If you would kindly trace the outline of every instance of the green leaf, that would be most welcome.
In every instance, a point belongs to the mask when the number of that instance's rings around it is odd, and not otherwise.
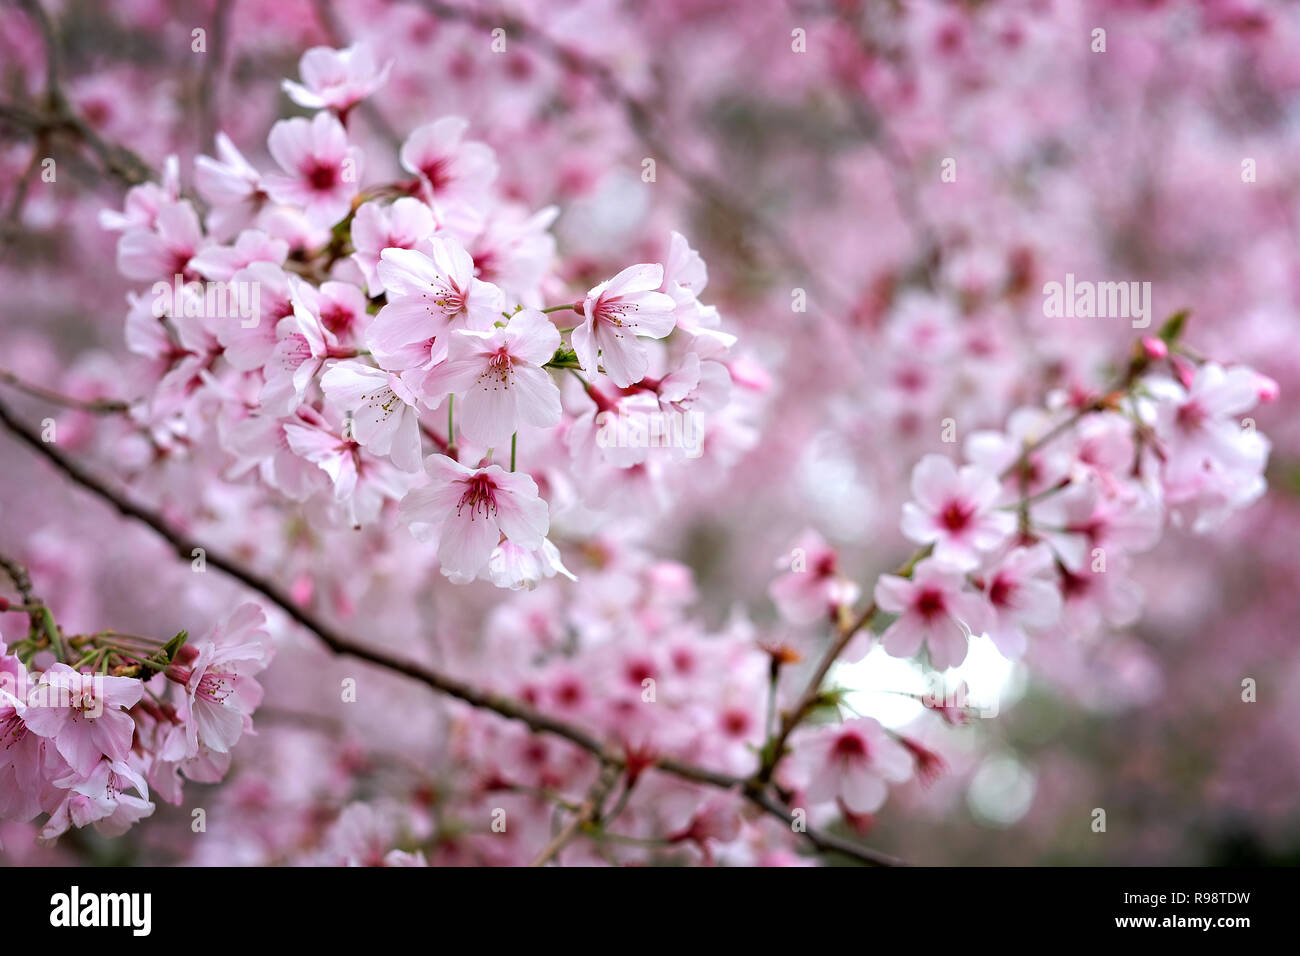
[[[1158,337],[1168,345],[1174,344],[1181,335],[1186,321],[1191,313],[1191,309],[1183,309],[1176,312],[1165,321],[1158,332]]]
[[[161,652],[169,663],[174,662],[177,654],[188,638],[188,631],[182,630],[161,648]]]

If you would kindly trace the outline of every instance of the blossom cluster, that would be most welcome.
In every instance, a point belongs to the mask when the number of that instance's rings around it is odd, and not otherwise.
[[[105,227],[120,230],[117,267],[129,279],[154,282],[149,294],[131,297],[127,344],[157,365],[159,381],[141,417],[160,443],[197,440],[212,419],[234,475],[252,474],[323,521],[359,527],[375,522],[387,506],[438,554],[443,574],[460,583],[484,577],[513,590],[568,571],[549,535],[553,513],[538,480],[580,507],[599,511],[615,493],[659,493],[665,471],[701,447],[707,416],[727,409],[733,385],[729,364],[735,337],[721,331],[718,311],[699,300],[708,280],[704,262],[679,233],[672,233],[662,262],[632,264],[579,297],[546,308],[547,297],[561,290],[550,227],[555,208],[532,212],[493,189],[498,166],[493,150],[469,137],[467,120],[450,115],[418,127],[402,142],[398,156],[404,179],[366,186],[368,158],[350,141],[344,122],[352,108],[382,85],[386,72],[364,48],[314,48],[302,57],[302,84],[285,84],[294,101],[319,112],[276,122],[266,142],[279,170],[259,173],[224,134],[216,157],[200,156],[193,183],[205,213],[182,190],[176,162],[169,162],[163,181],[133,188],[122,212],[103,216]],[[684,420],[700,432],[692,449],[682,441]]]
[[[0,642],[0,817],[21,822],[48,813],[39,836],[52,841],[69,829],[92,825],[102,834],[116,837],[155,811],[151,793],[172,804],[181,804],[184,779],[205,783],[219,783],[230,767],[233,746],[252,729],[252,714],[263,698],[256,676],[270,663],[271,649],[261,608],[251,603],[240,606],[199,640],[186,642],[183,634],[163,648],[148,648],[140,639],[110,633],[68,641],[68,648],[85,654],[73,665],[20,643],[11,648]]]
[[[1277,396],[1277,383],[1247,367],[1193,361],[1169,348],[1178,320],[1164,337],[1143,340],[1123,388],[1104,395],[1056,393],[1045,407],[1025,407],[1013,412],[1004,431],[976,431],[965,441],[966,464],[958,467],[942,454],[925,455],[911,473],[912,499],[903,506],[901,533],[922,547],[904,570],[878,578],[871,609],[893,616],[878,638],[886,654],[907,658],[924,652],[930,666],[939,672],[963,664],[972,636],[988,635],[1004,658],[1022,658],[1031,640],[1089,642],[1105,629],[1130,627],[1140,615],[1142,594],[1132,575],[1133,556],[1154,548],[1168,520],[1204,534],[1261,496],[1270,444],[1246,413]],[[794,759],[806,770],[811,798],[838,798],[848,814],[872,814],[885,800],[884,782],[908,779],[908,740],[894,741],[871,719],[856,719],[831,730],[813,731]],[[771,597],[790,624],[837,620],[850,612],[858,589],[838,572],[836,552],[813,532],[798,547],[799,565],[771,583]],[[865,629],[846,645],[838,659],[850,664],[864,657],[878,637]],[[910,743],[911,755],[932,759]]]

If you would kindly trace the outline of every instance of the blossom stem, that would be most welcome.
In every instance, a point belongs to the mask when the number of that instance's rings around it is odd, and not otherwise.
[[[516,472],[517,448],[517,432],[512,433],[511,446],[510,472]]]
[[[783,715],[779,732],[764,745],[761,765],[753,778],[756,784],[763,786],[770,782],[776,767],[784,755],[787,741],[791,733],[816,707],[821,697],[821,686],[832,666],[856,634],[871,623],[879,609],[874,600],[856,617],[840,625],[838,635],[823,657],[794,708]],[[931,544],[914,553],[895,573],[899,577],[910,577],[917,564],[932,552]]]
[[[454,394],[448,394],[447,422],[447,440],[443,449],[446,455],[454,461],[458,461],[458,448],[456,440],[454,421]]]
[[[1049,497],[1070,487],[1073,482],[1071,478],[1067,477],[1049,487],[1031,495],[1026,495],[1013,504],[999,506],[1000,510],[1019,510],[1032,503]],[[1022,494],[1024,494],[1023,489],[1024,482],[1022,480]]]

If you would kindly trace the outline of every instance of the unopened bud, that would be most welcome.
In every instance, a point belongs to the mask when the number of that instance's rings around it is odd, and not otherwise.
[[[1141,339],[1141,345],[1146,354],[1151,358],[1159,360],[1165,358],[1168,354],[1168,348],[1166,343],[1162,339],[1152,336],[1148,336]]]
[[[168,665],[164,670],[165,677],[169,680],[182,685],[188,684],[193,672],[189,667],[174,663]]]

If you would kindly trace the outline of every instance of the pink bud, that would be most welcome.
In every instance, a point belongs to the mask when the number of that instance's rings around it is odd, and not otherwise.
[[[1170,358],[1178,378],[1184,388],[1190,389],[1195,377],[1195,367],[1180,355],[1174,355]]]
[[[1165,358],[1169,352],[1166,344],[1162,339],[1152,336],[1148,336],[1141,339],[1141,345],[1149,357],[1157,360]]]
[[[191,668],[173,663],[168,665],[164,670],[165,677],[169,680],[182,685],[187,685],[193,673]]]
[[[304,573],[296,577],[290,586],[290,597],[297,605],[304,606],[310,603],[314,590],[314,581],[311,575]]]

